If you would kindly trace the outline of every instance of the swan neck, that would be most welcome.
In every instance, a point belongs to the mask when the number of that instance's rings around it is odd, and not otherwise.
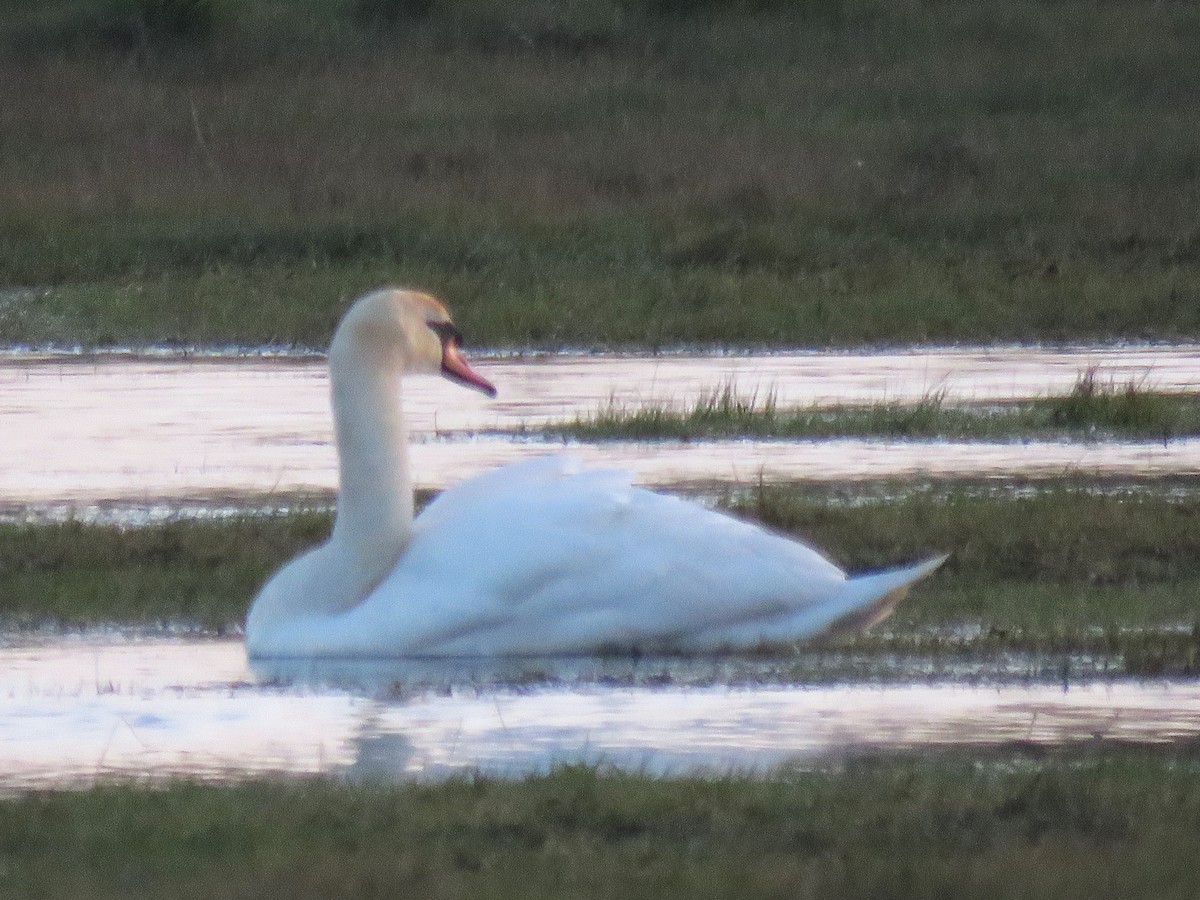
[[[379,564],[389,566],[407,543],[412,530],[413,500],[408,467],[407,434],[402,414],[399,369],[342,341],[335,340],[330,357],[332,398],[339,465],[339,492],[333,538],[359,555],[370,557],[376,550],[390,557]]]

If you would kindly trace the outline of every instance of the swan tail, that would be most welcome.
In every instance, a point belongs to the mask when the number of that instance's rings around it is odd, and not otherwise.
[[[845,589],[840,596],[838,605],[846,610],[831,621],[825,630],[825,634],[836,634],[864,630],[886,619],[907,595],[912,585],[930,575],[949,558],[949,554],[943,554],[914,565],[851,578],[847,580]]]

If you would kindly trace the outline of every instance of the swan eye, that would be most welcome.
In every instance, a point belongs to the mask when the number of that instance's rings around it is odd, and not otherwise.
[[[461,332],[450,322],[446,321],[432,321],[427,323],[428,327],[438,335],[439,339],[443,345],[451,343],[457,346],[461,345],[463,340]]]

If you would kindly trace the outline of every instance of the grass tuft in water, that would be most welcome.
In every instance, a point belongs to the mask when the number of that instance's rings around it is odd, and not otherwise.
[[[1118,434],[1160,437],[1165,440],[1180,434],[1193,434],[1200,430],[1200,404],[1196,396],[1184,397],[1147,390],[1135,380],[1121,386],[1114,380],[1102,381],[1094,366],[1081,374],[1069,394],[1045,402],[1052,423],[1074,430],[1101,431]]]
[[[1134,382],[1123,385],[1100,383],[1094,369],[1082,374],[1068,395],[1002,405],[949,405],[944,391],[930,391],[916,403],[882,402],[866,405],[799,408],[780,408],[773,392],[743,394],[733,382],[726,382],[683,409],[661,401],[630,406],[611,399],[592,415],[543,429],[548,434],[582,440],[690,440],[721,437],[768,437],[793,438],[862,437],[984,439],[1002,440],[1071,436],[1091,439],[1106,436],[1161,440],[1200,434],[1200,395],[1156,392]]]

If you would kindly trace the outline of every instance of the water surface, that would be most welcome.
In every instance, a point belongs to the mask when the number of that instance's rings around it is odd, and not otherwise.
[[[250,668],[239,641],[90,634],[50,638],[10,638],[0,653],[0,792],[35,787],[82,787],[104,779],[181,776],[221,781],[271,773],[398,779],[431,778],[476,771],[505,776],[544,772],[555,765],[579,761],[664,774],[692,772],[765,772],[784,764],[819,765],[855,752],[942,746],[985,747],[1021,742],[1047,746],[1100,741],[1162,743],[1200,736],[1200,684],[1163,682],[1020,683],[968,684],[956,681],[806,686],[720,683],[729,663],[718,660],[660,661],[391,662],[337,671],[302,663]],[[736,663],[744,674],[763,664],[744,661]],[[520,671],[539,676],[522,685]]]
[[[108,504],[129,507],[255,495],[328,494],[337,486],[325,362],[314,358],[184,358],[18,354],[0,354],[0,507],[9,512]],[[611,399],[631,404],[647,400],[687,403],[731,380],[745,393],[773,391],[781,406],[916,399],[935,389],[953,400],[1014,399],[1068,390],[1081,371],[1097,366],[1100,378],[1174,390],[1196,389],[1200,346],[1144,348],[929,350],[872,354],[836,353],[639,357],[553,356],[483,360],[478,367],[501,388],[495,402],[438,379],[410,379],[403,398],[415,443],[412,462],[417,485],[437,489],[502,463],[563,449],[564,444],[497,432],[585,415]],[[1200,473],[1200,440],[1084,443],[1061,441],[971,443],[850,439],[830,441],[742,441],[570,444],[570,449],[591,463],[625,466],[644,484],[769,479],[841,480],[914,475],[1188,475]]]

